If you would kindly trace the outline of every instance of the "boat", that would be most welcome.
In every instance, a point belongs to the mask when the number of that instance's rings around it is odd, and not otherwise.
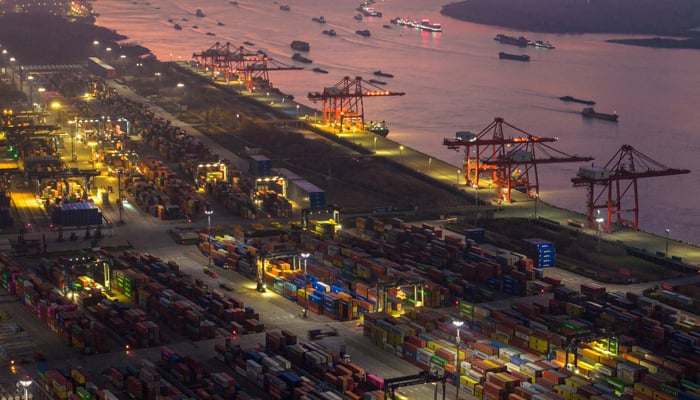
[[[249,41],[244,41],[243,44],[249,46],[255,46],[255,44]]]
[[[380,70],[377,70],[372,73],[376,76],[385,77],[389,78],[393,78],[394,76],[393,74],[387,73]]]
[[[356,30],[356,34],[366,37],[370,37],[371,35],[370,31],[365,29],[366,30]]]
[[[182,18],[182,21],[188,22],[189,20],[190,19],[184,18]]]
[[[228,4],[235,5],[237,6],[238,5],[238,1],[234,0],[232,0],[228,2],[230,3]]]
[[[356,14],[354,17],[355,20],[361,21],[363,18],[362,14]]]
[[[336,31],[333,29],[329,29],[331,30],[323,30],[322,33],[329,36],[336,36]]]
[[[176,23],[177,24],[174,24],[173,28],[176,30],[182,30],[182,26],[181,25]]]
[[[262,49],[258,49],[256,53],[259,55],[264,56],[262,57],[267,57],[267,53],[263,50]]]
[[[363,5],[364,6],[361,6],[359,11],[365,16],[370,17],[382,17],[382,12],[378,11],[373,7],[371,7]]]
[[[292,57],[293,60],[300,62],[309,64],[312,63],[312,60],[303,56],[299,53],[294,53]]]
[[[521,55],[511,54],[503,52],[499,52],[499,58],[502,59],[514,60],[528,62],[526,61],[530,61],[530,56],[528,55]]]
[[[423,19],[419,22],[416,22],[414,27],[418,29],[423,30],[434,32],[442,32],[442,28],[440,23],[433,23],[428,19]]]
[[[299,51],[308,51],[310,50],[310,46],[308,42],[306,42],[298,40],[293,40],[290,45],[292,49]]]
[[[389,132],[389,130],[384,121],[377,121],[379,122],[370,121],[370,122],[365,124],[365,129],[370,132],[374,133],[383,137],[387,136]]]
[[[375,79],[369,79],[369,82],[374,84],[385,85],[387,84],[387,82]]]
[[[280,10],[285,11],[290,11],[291,9],[289,5],[280,5],[279,8]]]
[[[224,23],[220,21],[216,23],[218,24],[216,25],[220,26],[224,26]]]
[[[595,105],[596,103],[595,101],[579,99],[571,96],[564,96],[560,97],[560,100],[570,102],[574,102],[584,104],[591,106]]]
[[[497,34],[494,40],[498,41],[503,44],[507,44],[522,47],[526,47],[531,43],[527,38],[523,36],[517,37],[508,36],[503,34]]]
[[[192,28],[195,29],[199,29],[199,26],[195,25],[193,25]]]
[[[206,32],[206,35],[211,36],[215,36],[216,34],[212,32]]]
[[[389,29],[392,29],[391,25],[385,24],[384,23],[383,28]]]
[[[327,74],[329,73],[328,71],[318,67],[317,67],[313,68],[313,70],[314,72]]]
[[[174,22],[173,19],[168,19],[169,24],[170,23],[173,23]]]
[[[582,110],[582,115],[585,117],[601,119],[610,121],[617,122],[619,117],[617,113],[612,114],[596,112],[593,107],[587,107]]]
[[[314,22],[323,23],[321,24],[326,23],[326,20],[324,16],[319,16],[321,17],[313,17],[312,20]]]
[[[541,40],[537,40],[533,42],[531,42],[528,44],[537,48],[551,49],[555,49],[554,45],[549,42],[550,41],[545,42]]]
[[[195,16],[200,17],[204,17],[205,15],[202,11],[201,9],[197,9],[195,13]]]

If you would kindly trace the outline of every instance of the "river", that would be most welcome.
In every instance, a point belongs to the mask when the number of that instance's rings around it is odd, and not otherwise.
[[[282,64],[293,65],[291,40],[307,40],[312,47],[307,56],[315,63],[300,71],[270,71],[271,83],[304,104],[320,108],[307,100],[306,93],[337,84],[344,76],[370,78],[377,68],[395,75],[384,79],[387,91],[406,92],[406,96],[366,98],[364,102],[366,120],[385,120],[391,129],[390,139],[461,167],[464,154],[444,147],[441,140],[463,130],[479,132],[498,117],[532,135],[560,139],[551,146],[564,154],[594,157],[595,166],[604,166],[626,144],[666,167],[692,170],[690,174],[638,180],[640,229],[661,235],[669,228],[671,238],[692,243],[700,243],[699,171],[700,115],[696,108],[700,101],[700,51],[656,49],[608,43],[604,40],[631,36],[617,35],[570,35],[524,32],[460,21],[440,15],[442,2],[431,0],[380,0],[374,5],[384,17],[354,20],[360,0],[291,0],[287,2],[240,0],[235,5],[226,0],[157,0],[145,1],[101,0],[94,2],[98,25],[105,26],[148,48],[162,61],[187,60],[218,42],[240,45],[247,40]],[[538,166],[541,201],[585,213],[586,189],[572,187],[571,180],[577,173],[581,163],[562,163]],[[580,117],[582,105],[558,100],[565,95],[597,101],[597,111],[619,113],[619,123]],[[492,39],[499,33],[553,42],[557,49],[520,48],[502,44]],[[443,33],[430,33],[389,24],[393,17],[426,18],[443,25]],[[500,51],[530,55],[530,63],[498,59]],[[355,34],[357,29],[370,29],[369,39]],[[336,38],[321,34],[324,29],[336,29]],[[328,22],[322,25],[310,19],[323,15]],[[329,70],[329,74],[313,73],[314,66]],[[183,26],[181,31],[174,30],[169,18]],[[522,133],[506,129],[504,136],[518,136]],[[289,4],[290,11],[280,10],[280,4]],[[205,17],[195,17],[196,9],[201,9]],[[633,208],[629,197],[622,204]]]

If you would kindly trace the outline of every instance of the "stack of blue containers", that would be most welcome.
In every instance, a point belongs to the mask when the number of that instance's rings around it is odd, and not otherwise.
[[[76,203],[68,203],[56,206],[52,209],[51,222],[56,225],[67,226],[79,226],[98,225],[102,223],[102,212],[94,203],[88,202],[80,202]]]
[[[525,254],[534,261],[535,268],[540,268],[553,267],[555,264],[555,251],[554,244],[551,242],[536,238],[531,238],[529,239],[524,239],[526,245]]]

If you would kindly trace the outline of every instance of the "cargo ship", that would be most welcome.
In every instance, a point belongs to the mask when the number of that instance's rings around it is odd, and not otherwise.
[[[312,20],[313,22],[322,23],[320,24],[326,23],[326,20],[324,16],[319,16],[321,17],[313,17]]]
[[[365,129],[368,131],[386,138],[387,134],[388,136],[389,131],[388,127],[387,127],[385,122],[383,121],[378,122],[370,121],[369,123],[365,124]]]
[[[374,84],[385,85],[387,84],[387,82],[375,79],[369,79],[369,82]]]
[[[314,69],[313,67],[313,71],[319,73],[327,74],[329,73],[328,71],[323,69],[319,67],[315,67]]]
[[[291,42],[290,47],[295,50],[298,51],[308,51],[310,50],[310,46],[308,42],[301,41],[297,40]]]
[[[359,11],[365,16],[370,17],[382,17],[382,12],[376,10],[374,7],[362,6]]]
[[[195,15],[195,16],[200,17],[205,17],[205,15],[201,9],[197,9]]]
[[[499,52],[499,59],[504,59],[522,61],[526,62],[530,60],[530,56],[528,55],[521,55],[511,54],[503,52]]]
[[[582,110],[582,115],[585,117],[594,118],[611,121],[617,122],[619,117],[617,113],[612,114],[596,112],[593,107],[587,107]]]
[[[366,37],[370,37],[371,36],[371,32],[370,31],[365,29],[366,30],[356,30],[356,34]]]
[[[555,49],[554,45],[549,42],[550,41],[545,42],[541,40],[536,40],[538,41],[530,42],[529,41],[529,45],[533,46],[537,48],[551,49]]]
[[[312,63],[312,60],[303,56],[299,53],[294,53],[292,57],[293,60],[304,63]]]
[[[595,105],[596,103],[595,101],[579,99],[571,96],[564,96],[560,97],[560,100],[570,102],[574,102],[584,104],[591,106]]]
[[[387,73],[380,70],[377,70],[372,73],[376,76],[385,77],[389,78],[393,78],[394,76],[393,74]]]
[[[336,31],[333,29],[329,29],[331,30],[323,30],[322,33],[328,36],[336,36]]]
[[[522,47],[526,47],[531,43],[527,38],[523,36],[517,37],[508,36],[503,34],[497,34],[494,40],[498,41],[503,44],[507,44]]]
[[[401,18],[397,17],[390,20],[391,23],[401,26],[407,26],[413,28],[435,32],[442,32],[441,24],[437,23],[431,23],[429,19],[423,19],[419,22],[414,20],[413,21],[407,18]]]

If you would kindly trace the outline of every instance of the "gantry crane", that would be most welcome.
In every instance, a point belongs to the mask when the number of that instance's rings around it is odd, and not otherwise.
[[[589,223],[590,227],[595,228],[599,227],[610,234],[614,217],[614,223],[637,230],[639,225],[639,204],[637,179],[644,178],[676,175],[691,173],[686,169],[676,169],[665,166],[637,151],[630,145],[623,145],[604,167],[581,167],[576,177],[571,179],[574,187],[587,187],[588,191],[586,203]],[[623,198],[629,200],[628,195],[632,197],[633,205],[628,207],[623,206]],[[606,210],[604,220],[600,220],[598,214],[600,209]],[[597,185],[605,188],[596,194],[595,189]],[[633,214],[633,220],[626,219],[625,214]],[[607,191],[607,198],[602,198]]]
[[[493,122],[476,135],[470,132],[457,132],[456,137],[443,139],[443,145],[458,151],[461,146],[465,148],[464,172],[467,184],[477,186],[482,174],[490,174],[491,182],[496,185],[499,199],[507,202],[511,202],[511,192],[513,188],[521,190],[529,196],[535,197],[539,196],[539,180],[537,170],[537,164],[589,161],[593,158],[568,155],[545,144],[557,141],[559,139],[538,137],[508,123],[502,118],[496,117]],[[523,136],[510,137],[506,138],[503,131],[504,125],[514,130]],[[537,158],[537,150],[544,153],[546,157]]]
[[[401,96],[405,94],[404,92],[394,92],[388,91],[370,83],[363,83],[363,79],[360,76],[353,79],[347,76],[333,86],[324,88],[323,92],[312,92],[308,93],[308,99],[314,102],[323,101],[323,120],[325,124],[332,125],[341,130],[347,125],[359,129],[364,129],[364,112],[363,97],[391,96]]]
[[[213,77],[222,73],[227,83],[233,75],[238,75],[240,79],[246,83],[249,91],[259,90],[266,91],[270,91],[269,71],[292,70],[299,70],[304,68],[287,65],[277,62],[263,53],[250,51],[243,46],[235,47],[229,42],[223,45],[217,41],[212,47],[200,53],[193,53],[193,59],[199,60],[204,70],[211,70]]]

